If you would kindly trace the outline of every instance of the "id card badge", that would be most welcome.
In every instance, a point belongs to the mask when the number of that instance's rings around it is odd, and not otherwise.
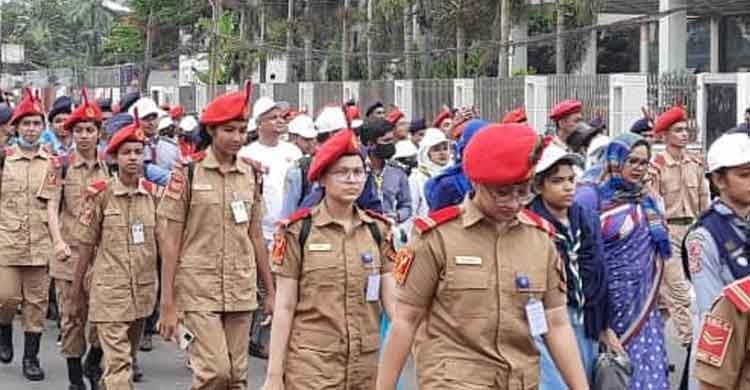
[[[132,225],[131,226],[131,236],[133,244],[140,245],[138,244],[143,244],[145,242],[144,229],[144,225],[141,223],[136,223]]]
[[[542,302],[535,298],[530,298],[525,308],[530,331],[530,332],[533,337],[543,335],[548,332],[548,327],[544,307]]]
[[[380,295],[381,274],[369,274],[368,276],[366,292],[366,302],[375,302],[379,301]]]
[[[178,326],[177,333],[178,341],[180,349],[185,350],[191,345],[195,338],[192,332],[188,329],[181,323]]]
[[[244,201],[238,200],[231,203],[231,207],[234,219],[236,224],[241,224],[246,223],[249,221],[247,212]]]

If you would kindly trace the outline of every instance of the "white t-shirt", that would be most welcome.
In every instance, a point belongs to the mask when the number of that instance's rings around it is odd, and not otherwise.
[[[285,175],[287,171],[302,154],[296,146],[287,142],[281,141],[275,146],[269,146],[261,144],[257,141],[242,148],[239,153],[239,157],[246,157],[255,160],[259,162],[269,170],[264,174],[263,193],[266,206],[266,213],[263,220],[263,235],[266,240],[272,240],[275,228],[275,224],[281,217],[281,212],[283,200],[283,191]]]

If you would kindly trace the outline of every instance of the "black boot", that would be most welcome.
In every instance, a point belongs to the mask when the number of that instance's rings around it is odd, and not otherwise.
[[[68,390],[87,390],[83,380],[83,370],[82,365],[81,358],[68,358],[67,363],[68,373],[70,385],[69,384]]]
[[[23,369],[23,375],[30,381],[40,381],[44,379],[45,375],[43,370],[41,369],[38,357],[40,346],[41,333],[35,333],[25,332],[25,346],[24,355],[22,363]]]
[[[84,362],[84,374],[90,383],[91,390],[97,390],[102,374],[101,362],[103,354],[102,348],[92,346],[88,352]]]
[[[140,342],[140,346],[139,347],[140,351],[148,352],[152,351],[153,347],[152,337],[151,333],[146,332],[143,336]]]
[[[133,378],[133,382],[138,383],[142,381],[143,377],[143,372],[141,368],[138,363],[137,359],[133,359],[132,370]]]
[[[0,362],[6,364],[10,363],[13,359],[14,352],[13,348],[12,331],[12,324],[2,324],[0,327]]]

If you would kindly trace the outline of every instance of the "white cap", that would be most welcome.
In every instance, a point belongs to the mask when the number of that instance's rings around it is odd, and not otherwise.
[[[393,157],[394,159],[415,156],[419,153],[418,152],[417,148],[412,141],[408,140],[404,140],[396,142],[395,147],[396,151]]]
[[[420,149],[427,149],[444,142],[449,142],[449,140],[443,131],[439,130],[435,128],[428,128],[425,132],[424,136],[419,144]]]
[[[570,153],[560,146],[554,143],[550,143],[544,150],[540,159],[535,168],[535,173],[538,174],[545,171],[561,160],[565,159],[570,161],[574,164],[583,167],[584,163],[583,158],[579,155],[574,153]]]
[[[284,102],[276,102],[272,99],[268,97],[261,97],[254,103],[252,112],[253,116],[253,120],[250,122],[254,122],[257,126],[257,121],[259,117],[273,109],[277,108],[283,110],[287,109],[289,107],[288,103]]]
[[[327,106],[322,109],[315,120],[315,125],[319,133],[325,133],[347,128],[347,122],[346,117],[341,107],[337,106]]]
[[[179,127],[181,128],[183,132],[191,132],[195,130],[198,126],[198,123],[194,116],[184,116],[179,123]]]
[[[133,117],[136,107],[139,115],[139,119],[142,119],[150,115],[155,114],[159,117],[165,115],[166,113],[160,109],[154,100],[150,98],[144,97],[135,102],[131,107],[128,112]]]
[[[171,119],[172,118],[168,116],[163,118],[159,121],[157,128],[159,131],[163,130],[173,125],[174,125],[174,121]]]
[[[288,127],[288,132],[291,134],[295,134],[307,139],[315,138],[317,134],[313,120],[311,117],[305,114],[298,114],[293,120],[289,122]]]
[[[708,151],[707,158],[708,171],[713,172],[721,168],[730,168],[750,163],[750,137],[745,133],[732,133],[723,135],[713,142]]]

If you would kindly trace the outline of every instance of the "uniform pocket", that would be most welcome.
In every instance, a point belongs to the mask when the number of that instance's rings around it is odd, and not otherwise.
[[[376,333],[363,336],[361,342],[361,351],[364,353],[369,352],[373,352],[378,350],[380,345],[380,336]]]
[[[193,204],[215,205],[220,203],[220,199],[219,194],[215,191],[209,189],[205,190],[196,188],[203,188],[198,185],[194,185],[191,194],[191,198],[190,203]],[[204,188],[211,188],[210,186]]]
[[[480,364],[466,360],[458,360],[450,359],[444,361],[443,374],[446,388],[457,389],[482,390],[496,389],[496,368]]]
[[[325,352],[339,352],[342,350],[343,344],[342,340],[336,335],[331,333],[309,330],[297,330],[292,332],[292,341],[298,348],[312,351]]]

